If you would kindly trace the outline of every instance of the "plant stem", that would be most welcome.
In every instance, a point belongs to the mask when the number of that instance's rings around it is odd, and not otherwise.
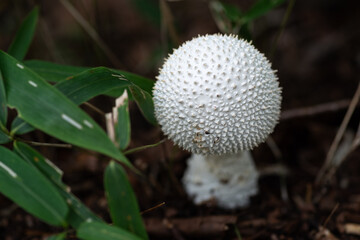
[[[162,140],[154,144],[146,145],[139,147],[134,148],[126,151],[122,153],[125,155],[126,155],[139,151],[146,150],[144,149],[155,147],[161,144],[167,140],[165,139]]]
[[[324,163],[317,175],[315,182],[317,184],[319,184],[323,182],[323,178],[326,173],[330,169],[333,164],[332,162],[334,155],[343,136],[351,117],[359,101],[360,97],[360,83],[359,81],[357,89],[350,104],[342,122],[340,126],[332,143],[328,152]]]
[[[158,204],[155,206],[145,210],[140,213],[142,215],[146,213],[154,210],[166,204],[164,203],[166,202],[161,202],[163,203]]]
[[[62,148],[72,148],[72,145],[70,144],[63,144],[51,143],[47,143],[31,141],[18,138],[19,139],[15,139],[15,140],[30,144],[30,145],[37,146],[55,147]]]
[[[116,68],[123,68],[123,65],[113,52],[110,49],[99,35],[95,30],[89,23],[68,0],[60,0],[61,3],[69,12],[81,26],[88,34],[93,40],[102,50],[108,58]]]
[[[286,12],[284,16],[281,24],[280,29],[277,34],[275,38],[270,51],[269,58],[272,59],[275,52],[277,50],[278,42],[283,33],[285,27],[287,23],[291,13],[296,0],[290,0],[290,1],[286,10]]]
[[[294,109],[284,110],[281,114],[280,120],[282,121],[295,118],[312,116],[314,115],[341,110],[348,107],[350,103],[350,99],[342,99],[344,100],[340,100],[331,102],[323,103],[307,107],[296,108]]]
[[[327,224],[331,218],[334,214],[335,212],[338,208],[339,207],[339,203],[336,203],[336,204],[329,215],[324,222],[323,226],[326,227]]]
[[[88,102],[86,102],[82,103],[96,112],[102,115],[103,116],[105,116],[105,113],[101,110],[95,106],[91,104]]]

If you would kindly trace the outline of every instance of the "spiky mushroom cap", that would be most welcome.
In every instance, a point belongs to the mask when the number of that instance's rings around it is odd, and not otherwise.
[[[281,99],[281,89],[270,63],[262,54],[249,43],[232,35],[224,35],[216,34],[197,37],[185,43],[169,55],[160,71],[153,93],[154,97],[155,115],[164,133],[178,145],[191,152],[199,154],[228,154],[251,149],[264,141],[273,130],[279,118]]]

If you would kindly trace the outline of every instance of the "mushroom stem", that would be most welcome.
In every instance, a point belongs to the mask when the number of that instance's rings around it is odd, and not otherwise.
[[[206,156],[198,154],[193,154],[188,160],[188,167],[184,175],[183,181],[185,189],[190,196],[191,196],[196,204],[200,204],[206,201],[214,199],[219,206],[228,209],[232,209],[238,207],[243,207],[249,204],[249,198],[258,192],[257,183],[259,175],[249,151],[243,151],[236,154],[214,155],[210,155]]]

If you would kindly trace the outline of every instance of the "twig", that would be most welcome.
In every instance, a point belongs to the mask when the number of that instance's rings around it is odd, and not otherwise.
[[[158,208],[163,206],[164,204],[165,206],[165,202],[161,202],[163,203],[158,204],[155,206],[145,210],[140,213],[142,215],[149,212],[154,210]]]
[[[274,140],[270,135],[266,140],[266,142],[276,159],[281,160],[282,158],[282,154],[279,148]]]
[[[173,223],[172,223],[167,219],[166,218],[163,220],[163,224],[169,229],[167,230],[170,230],[173,236],[173,239],[176,240],[185,240],[181,233],[180,232]]]
[[[273,138],[269,136],[266,141],[267,144],[271,150],[276,159],[279,164],[277,165],[273,165],[265,169],[262,169],[261,174],[262,175],[271,174],[275,174],[279,175],[280,183],[280,191],[282,200],[286,202],[287,201],[289,200],[289,196],[288,196],[286,176],[288,172],[288,169],[283,165],[282,154],[276,143]]]
[[[278,44],[278,42],[283,33],[284,30],[289,18],[296,1],[297,0],[290,0],[290,1],[286,10],[286,12],[282,20],[280,28],[280,32],[279,30],[272,45],[272,47],[270,51],[269,58],[272,59],[275,52],[277,48]]]
[[[180,40],[175,28],[173,15],[172,14],[167,2],[164,0],[160,0],[159,5],[160,3],[160,9],[162,17],[161,26],[161,32],[163,36],[162,37],[165,42],[166,38],[166,33],[168,32],[171,39],[176,46],[180,44]],[[167,52],[167,48],[166,51],[164,52]]]
[[[134,148],[126,151],[124,152],[122,153],[126,155],[127,155],[135,152],[145,150],[145,149],[155,147],[161,144],[167,140],[165,139],[162,140],[154,144],[146,145],[139,147]]]
[[[42,37],[44,44],[48,49],[48,51],[47,51],[53,60],[58,63],[64,64],[65,62],[62,56],[61,55],[60,51],[58,51],[54,37],[50,32],[48,24],[44,19],[40,18],[39,25],[40,29],[40,33]]]
[[[360,121],[357,129],[356,134],[351,147],[351,151],[355,150],[360,144]]]
[[[229,229],[228,225],[236,223],[237,216],[233,215],[219,215],[215,216],[194,217],[190,218],[167,219],[155,218],[145,218],[144,220],[146,228],[150,235],[154,236],[154,238],[160,238],[171,239],[173,232],[168,230],[170,230],[174,228],[180,232],[185,236],[191,236],[192,238],[203,239],[212,239],[223,235],[225,231]]]
[[[329,181],[333,176],[338,168],[345,160],[352,151],[355,150],[357,143],[356,145],[356,140],[357,139],[352,136],[354,134],[345,133],[343,137],[343,138],[341,145],[340,143],[336,151],[332,160],[332,164],[331,165],[322,178],[322,182],[325,183],[329,182]]]
[[[339,207],[339,203],[337,203],[334,207],[329,215],[324,222],[323,226],[326,227],[327,224],[335,212],[338,208]]]
[[[172,184],[175,188],[178,193],[182,196],[186,196],[186,194],[179,180],[175,175],[171,166],[170,167],[171,161],[167,150],[165,144],[164,144],[162,145],[161,145],[163,153],[164,158],[161,159],[161,161],[166,169],[168,174],[168,176]]]
[[[101,110],[95,106],[87,102],[82,103],[96,112],[102,115],[103,116],[105,116],[105,113]]]
[[[279,163],[277,164],[273,164],[269,166],[261,168],[259,170],[261,176],[267,176],[274,175],[283,176],[287,176],[289,173],[289,169],[284,166],[283,164]]]
[[[290,1],[287,8],[286,7],[286,12],[280,26],[280,30],[276,35],[275,39],[273,43],[270,51],[269,58],[272,59],[276,50],[276,49],[278,45],[279,40],[283,33],[287,22],[288,22],[290,15],[294,7],[295,3],[296,0],[290,0]]]
[[[313,194],[313,188],[312,184],[308,184],[310,183],[306,184],[306,190],[305,201],[307,204],[311,203],[312,198]]]
[[[121,68],[124,66],[121,62],[105,43],[95,30],[83,17],[71,3],[67,0],[60,0],[61,3],[69,12],[94,41],[102,50],[111,62],[116,68]]]
[[[360,83],[359,81],[357,89],[352,99],[347,111],[341,124],[333,141],[327,154],[326,159],[316,178],[315,182],[317,185],[321,183],[326,171],[328,171],[332,165],[332,162],[334,155],[343,136],[347,126],[354,111],[359,101],[360,95]]]
[[[211,15],[215,22],[215,23],[220,31],[227,34],[234,33],[238,33],[240,29],[242,24],[243,24],[242,21],[236,21],[234,28],[229,18],[226,16],[224,8],[222,4],[217,1],[211,0],[213,1],[209,1],[209,7]]]
[[[270,52],[270,60],[277,49],[278,41],[282,35],[291,13],[296,0],[290,0],[285,14],[282,20],[281,24],[280,29],[277,33],[276,37],[272,45]],[[272,137],[268,137],[267,142],[268,145],[272,151],[279,163],[282,163],[282,156],[281,151],[280,151]],[[280,179],[280,186],[281,196],[284,201],[288,201],[289,197],[288,198],[287,185],[286,176],[281,174]]]
[[[34,146],[43,146],[50,147],[67,148],[72,148],[72,145],[70,144],[64,144],[50,143],[38,142],[25,140],[23,139],[17,138],[14,140],[16,140],[27,143]]]
[[[280,120],[286,120],[295,118],[300,117],[310,116],[314,115],[333,111],[337,111],[345,108],[349,106],[351,100],[345,99],[343,100],[342,100],[331,102],[315,105],[313,106],[294,109],[288,110],[283,111],[281,115]]]
[[[291,119],[301,117],[311,116],[328,112],[332,112],[340,110],[349,107],[351,100],[347,99],[325,103],[312,106],[288,110],[283,111],[280,118],[282,121]],[[335,167],[334,165],[330,166],[326,173],[324,171],[323,175],[321,182],[327,182],[335,173],[337,168],[346,158],[346,157],[360,145],[360,122],[359,124],[356,135],[353,141],[352,145],[347,153],[343,155],[342,159],[340,159],[338,164]],[[320,191],[317,196],[317,200],[319,197],[318,195],[323,193],[323,191]],[[358,101],[355,107],[358,107],[359,103]]]

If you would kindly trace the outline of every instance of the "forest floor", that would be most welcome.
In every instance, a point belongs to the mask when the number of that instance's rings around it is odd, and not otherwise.
[[[272,59],[274,69],[278,70],[279,83],[283,89],[283,98],[281,119],[272,136],[280,155],[273,154],[273,145],[262,144],[252,152],[257,167],[262,174],[259,183],[259,193],[252,197],[250,206],[229,211],[217,208],[215,203],[211,201],[199,206],[193,204],[184,191],[181,180],[186,168],[186,160],[190,154],[177,148],[169,140],[159,146],[129,155],[129,159],[145,174],[142,178],[129,172],[129,177],[136,194],[142,211],[158,206],[142,215],[151,239],[245,239],[317,239],[360,239],[360,151],[356,149],[348,154],[329,180],[322,184],[316,184],[316,178],[324,162],[360,80],[360,1],[348,1],[297,1]],[[107,0],[98,2],[98,9],[87,4],[82,13],[87,16],[120,61],[123,69],[155,79],[157,68],[161,62],[160,57],[154,57],[161,49],[161,30],[150,23],[127,1],[113,1]],[[60,4],[51,5],[45,1],[34,1],[40,3],[42,18],[39,33],[33,44],[28,58],[45,59],[62,63],[96,66],[101,65],[114,66],[99,51],[76,24],[72,18]],[[103,175],[108,159],[101,155],[78,148],[66,149],[52,149],[42,147],[37,148],[64,171],[64,180],[75,194],[91,209],[106,220],[110,220],[104,194]],[[47,225],[37,220],[4,197],[0,195],[0,238],[6,240],[29,239],[42,239],[61,230]],[[219,32],[208,9],[206,1],[177,1],[168,3],[176,21],[180,43],[200,34]],[[286,10],[286,4],[254,22],[254,45],[267,54]],[[155,143],[164,138],[159,127],[152,126],[145,121],[133,103],[130,107],[132,123],[132,138],[129,148]],[[360,109],[356,108],[345,131],[343,140],[340,145],[345,148],[350,145],[357,132],[360,119]],[[2,19],[12,19],[10,15],[24,13],[31,9],[32,1],[24,1],[24,6],[18,6],[6,0],[0,8]],[[109,112],[114,101],[106,97],[95,98],[91,103]],[[15,25],[8,22],[8,26],[0,33],[7,36],[0,41],[0,48],[5,49],[11,36],[10,28]],[[39,141],[57,141],[38,131],[25,137]],[[54,40],[47,48],[54,48],[58,51],[42,51],[44,38]],[[102,119],[85,106],[84,109],[97,118]],[[286,169],[286,175],[278,175],[281,169]],[[75,239],[71,230],[67,239]]]

